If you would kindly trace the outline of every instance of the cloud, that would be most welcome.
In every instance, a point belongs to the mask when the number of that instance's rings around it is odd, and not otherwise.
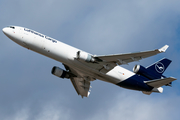
[[[133,119],[134,120],[140,120],[147,119],[145,120],[158,119],[162,119],[166,120],[171,119],[178,120],[180,115],[174,114],[174,110],[175,111],[179,109],[179,104],[174,104],[179,101],[180,97],[174,96],[175,95],[170,95],[170,97],[165,99],[158,97],[157,96],[153,98],[152,96],[143,96],[139,94],[129,94],[123,93],[117,95],[112,103],[110,103],[103,108],[101,109],[94,115],[88,120],[95,119],[103,119],[108,120],[112,119],[117,120],[122,119],[129,120]],[[173,103],[174,99],[177,102]]]
[[[75,118],[78,119],[83,119],[92,120],[101,119],[108,120],[112,119],[117,120],[122,119],[129,120],[133,119],[136,120],[147,119],[145,120],[157,119],[161,119],[168,120],[173,118],[174,120],[178,120],[180,116],[173,111],[179,110],[180,105],[176,104],[180,99],[180,97],[175,95],[169,95],[169,98],[161,99],[165,97],[158,97],[157,95],[147,96],[143,96],[140,94],[134,93],[136,94],[128,94],[128,95],[124,92],[122,92],[112,99],[108,99],[104,101],[102,101],[101,105],[97,108],[96,106],[95,108],[91,110],[95,112],[92,114],[88,112],[88,108],[84,108],[83,110],[85,111],[79,111],[79,109],[73,109],[69,106],[65,106],[61,105],[58,101],[50,101],[42,106],[36,114],[34,113],[32,108],[28,106],[19,109],[12,115],[4,117],[3,119],[8,120],[8,119],[17,120],[31,120],[29,119],[39,120],[43,119],[44,120],[57,120],[62,119],[67,120]],[[76,114],[78,115],[73,115]]]
[[[38,111],[40,112],[35,115],[37,116],[33,116],[32,113],[33,112],[31,108],[30,110],[29,107],[25,107],[17,110],[13,115],[7,116],[4,118],[2,119],[7,120],[33,120],[31,119],[36,120],[51,120],[49,119],[54,120],[58,120],[62,119],[65,120],[69,120],[70,118],[70,114],[69,110],[68,110],[64,108],[57,108],[57,106],[53,105],[52,102],[49,104],[47,104],[42,107],[41,111]]]
[[[132,52],[154,49],[162,47],[165,43],[171,45],[166,53],[162,54],[143,60],[139,63],[145,66],[150,64],[163,57],[167,57],[174,60],[166,72],[167,76],[176,76],[179,80],[179,27],[179,16],[180,10],[178,0],[166,1],[161,0],[155,1],[134,0],[126,1],[112,0],[114,1],[94,1],[96,0],[88,1],[80,0],[76,1],[70,0],[56,0],[34,1],[16,0],[12,1],[8,0],[2,0],[0,6],[0,13],[4,16],[0,18],[0,24],[1,28],[11,24],[27,27],[52,37],[93,54],[108,54]],[[30,120],[50,119],[54,120],[65,119],[103,119],[107,120],[112,119],[148,119],[178,119],[180,106],[179,101],[180,92],[179,87],[180,82],[178,80],[174,82],[172,88],[165,87],[164,94],[154,94],[147,96],[137,91],[126,90],[117,86],[99,81],[92,82],[92,90],[89,98],[82,99],[76,93],[69,80],[63,80],[53,76],[50,74],[51,68],[55,65],[63,67],[60,63],[23,48],[14,43],[3,35],[2,31],[0,34],[0,50],[1,57],[0,61],[1,65],[0,74],[1,78],[0,85],[0,119],[11,120],[21,119],[26,120]],[[136,62],[124,67],[131,69]]]
[[[90,48],[96,48],[94,52],[98,51],[106,53],[113,51],[114,52],[127,52],[127,49],[129,50],[128,52],[133,52],[130,50],[140,50],[147,49],[147,46],[156,47],[161,47],[156,45],[164,44],[168,44],[170,39],[174,39],[174,35],[176,34],[175,28],[178,23],[179,19],[172,19],[172,17],[177,17],[179,13],[174,12],[173,8],[169,8],[165,7],[170,3],[164,2],[148,2],[138,1],[140,2],[134,1],[117,1],[113,2],[107,2],[102,5],[98,6],[99,8],[89,13],[89,15],[84,19],[83,23],[78,26],[79,29],[75,32],[75,40],[79,40],[83,45],[87,45],[90,47],[83,46],[84,49],[93,50]],[[140,46],[143,42],[144,46],[138,47],[136,46]],[[99,49],[98,45],[102,45],[103,46]],[[173,3],[172,7],[175,5]],[[166,43],[163,42],[166,41]]]

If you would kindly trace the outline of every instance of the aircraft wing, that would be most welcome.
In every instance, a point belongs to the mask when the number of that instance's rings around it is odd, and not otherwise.
[[[152,50],[150,51],[138,52],[134,53],[120,54],[111,55],[99,56],[95,56],[95,60],[96,59],[101,62],[114,63],[116,63],[120,65],[125,64],[127,64],[131,62],[141,60],[141,59],[149,57],[155,55],[159,53],[165,52],[169,46],[167,45],[165,45],[165,46],[159,49]]]
[[[165,85],[166,85],[175,80],[176,80],[176,78],[170,77],[169,78],[159,79],[147,81],[145,81],[143,82],[150,86],[157,88],[162,86]]]
[[[91,81],[95,79],[93,79],[89,77],[88,77],[82,73],[77,70],[73,69],[68,66],[64,64],[63,65],[65,66],[66,70],[70,72],[72,75],[70,78],[71,81],[77,93],[77,94],[82,96],[83,99],[84,95],[86,97],[88,97],[90,93],[90,87],[91,89],[90,82]]]
[[[76,77],[71,77],[73,78],[70,78],[73,85],[78,95],[82,95],[80,96],[85,97],[83,96],[88,97],[90,93],[90,90],[89,90],[91,86],[90,85],[90,81],[86,81],[85,79]]]

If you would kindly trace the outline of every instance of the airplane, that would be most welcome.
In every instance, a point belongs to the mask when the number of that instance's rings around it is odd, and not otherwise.
[[[83,97],[89,97],[91,85],[90,87],[90,82],[98,79],[127,89],[141,91],[145,94],[149,95],[153,92],[160,93],[164,92],[162,86],[171,86],[172,81],[177,79],[173,77],[167,77],[163,75],[164,72],[171,62],[171,60],[164,58],[147,67],[144,67],[140,65],[134,65],[133,72],[126,69],[120,66],[121,65],[136,61],[161,53],[165,52],[169,46],[167,45],[159,49],[152,50],[133,53],[118,54],[108,55],[93,55],[91,54],[71,46],[57,40],[35,31],[27,28],[16,26],[9,26],[2,29],[3,33],[9,38],[16,43],[23,47],[36,52],[53,59],[62,63],[66,70],[62,69],[57,66],[52,67],[51,73],[57,77],[70,79],[78,95],[81,95],[83,99]]]

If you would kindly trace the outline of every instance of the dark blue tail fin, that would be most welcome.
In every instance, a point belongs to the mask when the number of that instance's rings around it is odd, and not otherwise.
[[[162,75],[172,61],[166,58],[164,58],[159,61],[147,67],[146,69],[152,72],[157,76],[160,78],[162,77]]]

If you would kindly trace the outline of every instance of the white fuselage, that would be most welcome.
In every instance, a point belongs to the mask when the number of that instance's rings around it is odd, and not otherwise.
[[[79,51],[83,51],[76,48],[61,42],[42,34],[32,30],[26,28],[20,27],[15,26],[15,29],[9,28],[4,28],[3,31],[9,38],[18,44],[24,47],[29,49],[46,56],[58,61],[71,67],[93,78],[95,78],[108,82],[115,84],[121,82],[134,75],[134,73],[126,69],[119,66],[114,67],[112,70],[106,73],[103,73],[98,70],[100,69],[95,67],[98,65],[93,65],[96,63],[87,63],[87,64],[76,59],[78,50]],[[85,77],[87,77],[86,76],[82,76]]]

